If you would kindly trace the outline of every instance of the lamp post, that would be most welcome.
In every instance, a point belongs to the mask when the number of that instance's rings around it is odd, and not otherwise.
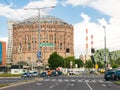
[[[41,32],[40,27],[40,10],[50,8],[54,8],[56,6],[48,6],[50,7],[37,8],[26,8],[23,10],[38,10],[38,53],[37,51],[38,62],[42,63],[41,62],[41,55],[40,42],[40,30]]]
[[[103,26],[104,30],[104,61],[105,69],[105,71],[107,66],[105,65],[107,64],[106,59],[106,28],[107,27]]]

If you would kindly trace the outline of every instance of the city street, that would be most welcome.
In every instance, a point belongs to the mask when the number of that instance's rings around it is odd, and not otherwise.
[[[14,77],[12,78],[0,78],[0,84],[8,84],[12,83],[21,82],[26,80],[30,80],[35,79],[31,77],[29,78],[23,78],[19,77],[15,78]]]
[[[102,78],[104,77],[100,75],[99,76],[95,75],[88,75],[90,76],[85,75],[83,76],[68,76],[52,77],[45,78],[41,81],[38,81],[31,83],[20,85],[7,88],[1,89],[0,90],[119,90],[120,88],[120,86],[115,84],[111,81],[106,81]]]

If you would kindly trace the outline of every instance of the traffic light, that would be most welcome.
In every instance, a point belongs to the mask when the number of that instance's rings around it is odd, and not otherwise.
[[[95,65],[95,63],[94,56],[92,54],[91,59],[93,64]]]
[[[95,49],[93,48],[91,48],[91,53],[95,53]]]

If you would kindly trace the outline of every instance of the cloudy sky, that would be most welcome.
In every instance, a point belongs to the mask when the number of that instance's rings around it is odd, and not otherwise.
[[[89,51],[90,53],[91,44],[90,46],[91,40],[91,35],[93,35],[93,39],[94,45],[93,45],[96,50],[104,48],[104,32],[106,29],[106,38],[107,48],[109,48],[109,50],[116,50],[120,49],[120,9],[119,11],[120,5],[120,0],[0,0],[0,40],[8,42],[7,41],[8,35],[8,31],[7,22],[9,19],[16,20],[23,20],[29,17],[31,17],[38,14],[38,11],[36,10],[23,10],[26,8],[41,8],[46,7],[55,6],[55,8],[52,8],[41,10],[41,15],[51,15],[57,17],[74,26],[74,44],[75,56],[78,57],[82,54],[85,54],[86,36],[86,29],[88,29],[88,35]],[[107,28],[103,28],[104,25]]]

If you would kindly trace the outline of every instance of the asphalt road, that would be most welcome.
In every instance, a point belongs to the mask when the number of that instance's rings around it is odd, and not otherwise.
[[[31,77],[29,78],[22,78],[20,77],[16,78],[12,77],[14,78],[0,78],[0,84],[8,84],[12,83],[21,82],[26,80],[30,80],[35,79]]]
[[[113,82],[109,81],[105,81],[103,78],[103,76],[102,76],[90,75],[92,76],[78,76],[80,77],[73,76],[67,77],[63,76],[59,77],[53,77],[45,78],[41,81],[38,81],[34,82],[21,85],[11,87],[7,88],[1,89],[0,90],[120,90],[120,86],[113,83]]]

